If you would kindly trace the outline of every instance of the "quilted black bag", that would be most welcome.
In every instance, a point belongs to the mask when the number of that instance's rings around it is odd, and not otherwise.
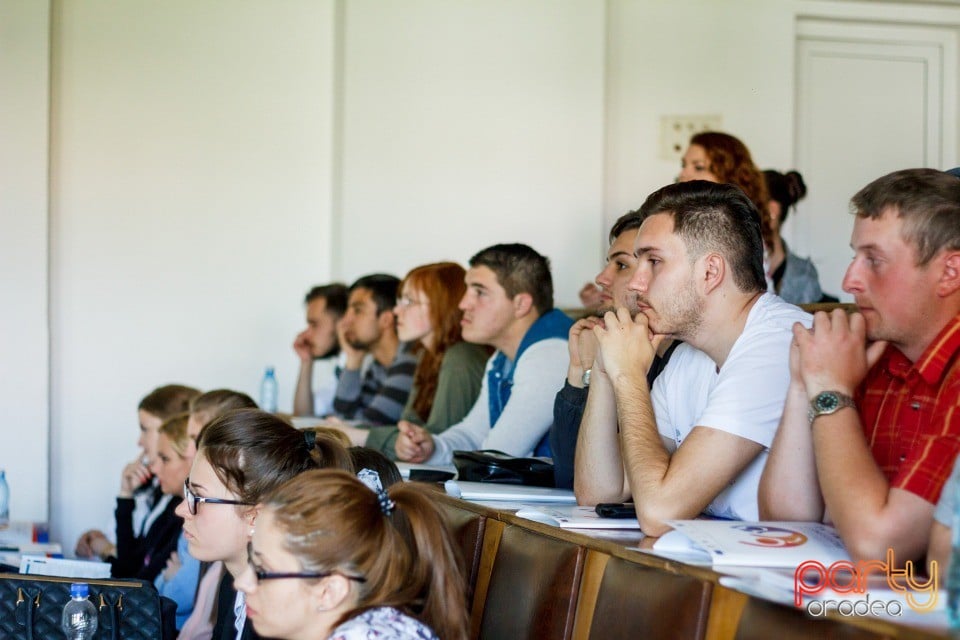
[[[98,609],[99,615],[95,640],[156,640],[176,637],[175,620],[174,615],[163,615],[161,600],[171,601],[161,598],[152,583],[133,579],[95,580],[0,573],[0,638],[7,640],[47,640],[63,638],[60,623],[63,607],[70,599],[70,585],[74,582],[85,582],[89,585],[90,599]]]
[[[453,451],[453,460],[460,480],[549,487],[555,487],[553,463],[537,458],[514,457],[497,450],[480,450],[478,451]]]

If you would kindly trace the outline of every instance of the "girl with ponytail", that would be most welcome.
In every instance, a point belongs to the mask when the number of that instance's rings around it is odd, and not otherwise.
[[[246,596],[248,617],[259,634],[273,638],[312,640],[356,640],[374,637],[383,640],[467,640],[467,618],[464,585],[458,554],[440,511],[431,500],[427,489],[414,483],[399,483],[384,491],[376,480],[374,490],[351,474],[333,469],[304,472],[269,495],[263,502],[251,540],[247,567],[237,580],[237,586]]]
[[[213,640],[246,640],[257,637],[246,619],[243,597],[233,589],[233,579],[246,568],[246,548],[258,514],[258,505],[268,493],[302,472],[320,467],[352,469],[349,455],[343,446],[329,438],[311,431],[301,432],[275,416],[258,410],[244,409],[226,413],[206,426],[201,433],[192,467],[184,488],[184,499],[177,509],[177,514],[184,519],[184,532],[192,557],[205,562],[222,561],[227,571],[220,585],[217,607],[217,620],[213,630]]]

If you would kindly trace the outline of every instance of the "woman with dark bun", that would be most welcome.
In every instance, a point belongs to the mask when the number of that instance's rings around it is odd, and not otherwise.
[[[177,509],[177,514],[184,519],[183,529],[192,557],[205,562],[222,561],[227,571],[220,586],[213,640],[247,640],[258,637],[248,623],[242,595],[233,589],[233,580],[247,567],[247,545],[258,517],[258,505],[267,494],[302,472],[321,467],[331,467],[352,470],[352,462],[345,448],[329,438],[310,431],[301,432],[275,416],[258,410],[245,409],[226,413],[209,424],[201,432],[194,461],[184,488],[184,499]]]
[[[814,303],[822,300],[823,296],[816,268],[809,259],[802,258],[791,252],[781,235],[781,230],[790,210],[797,202],[805,197],[807,190],[802,176],[799,172],[791,170],[784,174],[774,170],[765,170],[763,174],[765,179],[770,199],[768,204],[773,230],[773,242],[768,255],[769,271],[777,294],[788,302],[796,304]]]
[[[773,248],[774,233],[769,210],[769,196],[763,175],[754,162],[750,152],[744,143],[734,136],[726,133],[716,132],[701,132],[693,136],[683,157],[678,181],[705,180],[710,182],[735,184],[744,192],[758,210],[761,220],[761,230],[765,247],[769,253]]]
[[[306,471],[265,498],[250,544],[248,566],[237,579],[237,587],[246,595],[247,615],[260,635],[271,638],[306,640],[467,640],[467,623],[464,584],[456,550],[442,516],[426,489],[414,483],[398,483],[383,491],[377,478],[360,480],[352,474],[334,470]]]

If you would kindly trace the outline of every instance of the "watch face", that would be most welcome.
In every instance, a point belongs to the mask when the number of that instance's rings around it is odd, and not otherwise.
[[[838,396],[834,393],[830,392],[825,392],[818,395],[816,399],[816,407],[819,412],[824,413],[829,413],[837,410],[840,403]]]

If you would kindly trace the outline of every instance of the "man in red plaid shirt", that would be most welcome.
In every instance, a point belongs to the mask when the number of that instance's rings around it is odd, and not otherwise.
[[[960,179],[934,169],[914,169],[891,173],[864,187],[851,201],[856,217],[851,240],[854,256],[844,278],[843,289],[854,296],[859,311],[848,316],[843,310],[816,313],[812,330],[796,325],[790,354],[791,378],[784,414],[760,485],[760,517],[772,520],[826,520],[834,523],[854,560],[884,560],[892,548],[899,562],[921,558],[926,550],[935,505],[960,449]]]

